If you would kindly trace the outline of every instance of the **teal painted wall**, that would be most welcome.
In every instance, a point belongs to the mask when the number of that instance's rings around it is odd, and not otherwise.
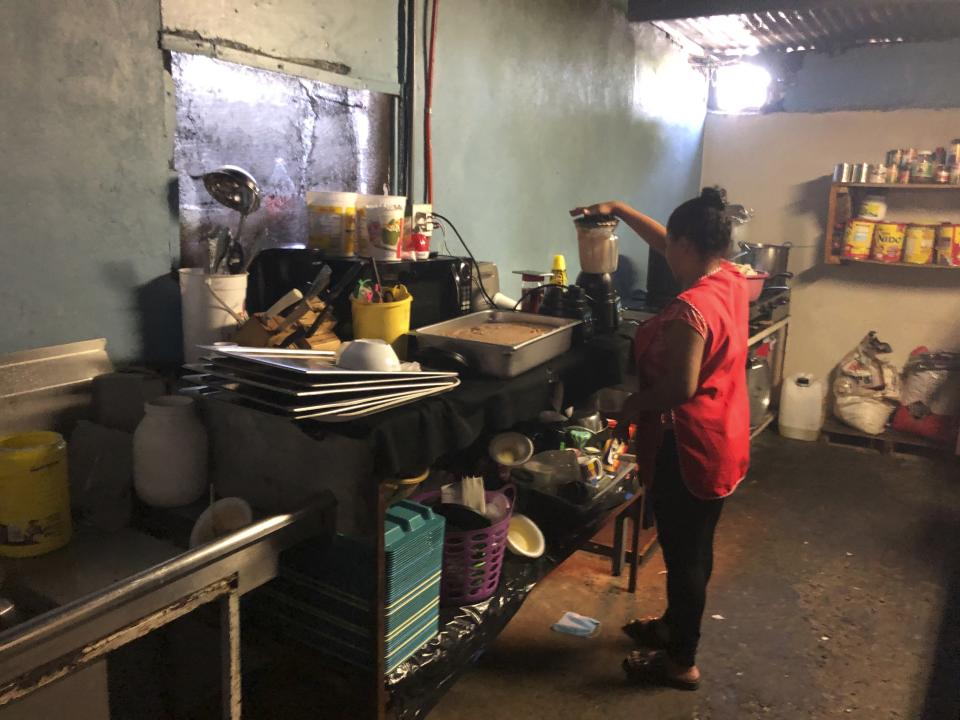
[[[159,0],[90,0],[81,7],[49,0],[0,3],[0,86],[4,91],[4,117],[0,127],[0,301],[6,312],[0,328],[0,353],[105,335],[113,359],[173,360],[179,356],[179,299],[169,268],[177,263],[178,226],[171,160],[172,107],[157,38],[162,25]],[[526,266],[547,267],[553,252],[565,252],[572,273],[577,270],[574,235],[565,211],[574,204],[622,197],[660,219],[698,187],[705,84],[670,41],[650,27],[627,24],[621,2],[574,0],[443,0],[434,121],[438,209],[456,221],[479,256],[499,262],[507,291],[516,291],[508,271]],[[235,7],[258,31],[196,15],[201,5],[216,17],[221,4],[190,4],[192,14],[169,17],[189,18],[203,31],[225,28],[235,41],[281,56],[301,55],[303,47],[319,48],[310,59],[346,66],[355,77],[391,80],[397,42],[383,29],[397,26],[394,3],[371,0],[318,4],[300,0],[273,3],[272,23],[287,30],[270,35],[261,4],[244,0]],[[624,231],[625,254],[636,262],[640,285],[647,252]]]
[[[653,26],[629,24],[619,3],[572,0],[444,0],[441,4],[433,112],[435,209],[455,221],[477,257],[498,262],[503,290],[517,298],[519,284],[510,270],[549,268],[553,253],[565,253],[570,274],[579,271],[574,230],[567,212],[573,205],[620,198],[664,221],[675,206],[697,192],[701,169],[701,143],[706,87],[703,75],[690,67],[686,55]],[[627,229],[620,233],[622,253],[633,263],[638,287],[645,282],[647,247]],[[414,195],[419,198],[423,184],[416,182]],[[456,239],[447,238],[451,249],[456,249]]]
[[[170,141],[165,113],[163,60],[156,41],[160,18],[157,0],[89,0],[81,5],[50,0],[0,3],[0,86],[4,95],[0,136],[0,304],[5,313],[0,327],[0,353],[106,335],[114,359],[144,356],[169,359],[179,353],[179,313],[176,286],[167,277],[178,235],[176,212],[168,203]]]

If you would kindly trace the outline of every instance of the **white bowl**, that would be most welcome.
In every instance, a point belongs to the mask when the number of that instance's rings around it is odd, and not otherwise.
[[[251,524],[253,519],[252,509],[246,501],[238,497],[227,497],[216,501],[203,512],[195,523],[190,536],[189,547],[194,548],[230,534]]]
[[[529,518],[521,514],[514,514],[510,521],[507,542],[508,549],[515,554],[529,558],[539,558],[545,551],[545,539],[539,527]]]
[[[384,372],[401,372],[401,363],[396,353],[391,345],[380,339],[360,339],[344,343],[337,349],[336,358],[336,363],[339,367],[350,370],[362,370]]]

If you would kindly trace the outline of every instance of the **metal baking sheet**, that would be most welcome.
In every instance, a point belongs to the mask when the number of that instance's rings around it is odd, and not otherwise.
[[[436,347],[457,352],[464,356],[473,368],[484,374],[501,378],[511,378],[552,359],[569,350],[572,344],[573,329],[582,321],[527,313],[488,310],[463,316],[421,328],[416,331],[418,342],[421,347]],[[479,326],[490,322],[520,322],[549,326],[551,330],[542,335],[512,346],[454,337],[447,334],[451,331]]]
[[[328,375],[318,376],[305,375],[227,357],[216,357],[208,364],[217,369],[243,377],[273,384],[282,384],[287,387],[305,389],[317,389],[368,385],[386,383],[401,383],[421,381],[451,380],[451,373],[425,370],[413,377],[403,377],[395,378],[378,374],[374,377]]]
[[[388,391],[375,396],[357,397],[343,399],[309,398],[296,398],[241,384],[222,381],[206,376],[205,382],[209,385],[219,385],[225,389],[259,404],[273,408],[287,414],[315,413],[328,410],[337,411],[345,411],[399,398],[453,387],[454,383],[447,383],[438,387]]]
[[[283,406],[279,406],[235,389],[230,388],[232,384],[215,382],[204,385],[216,397],[230,401],[236,401],[244,405],[296,420],[314,419],[329,422],[344,422],[373,414],[380,411],[424,398],[454,390],[460,383],[458,379],[445,386],[357,401],[349,404],[333,404],[318,406],[314,409],[299,409],[295,411]]]
[[[364,370],[347,370],[333,365],[328,352],[321,356],[315,351],[294,351],[284,354],[278,354],[274,351],[265,352],[260,348],[246,348],[201,346],[203,350],[213,351],[220,354],[304,375],[330,377],[340,377],[354,379],[374,379],[424,377],[424,371],[409,371],[383,372]],[[430,375],[442,377],[457,377],[455,372],[431,372]]]
[[[320,415],[306,415],[295,418],[299,420],[311,419],[322,422],[346,422],[369,416],[387,410],[450,391],[456,388],[461,383],[457,378],[449,387],[437,388],[401,398],[369,406],[361,410],[355,410],[344,412]]]
[[[185,367],[203,374],[243,385],[247,385],[282,394],[300,398],[321,397],[336,399],[361,396],[380,395],[390,391],[400,392],[408,390],[420,390],[433,387],[450,385],[450,378],[422,379],[415,379],[391,382],[367,382],[357,385],[336,384],[324,386],[318,389],[308,389],[286,386],[282,381],[250,378],[234,372],[217,368],[209,365],[193,364]]]

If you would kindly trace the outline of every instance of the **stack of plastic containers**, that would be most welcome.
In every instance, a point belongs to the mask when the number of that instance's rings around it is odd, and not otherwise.
[[[268,613],[272,623],[333,658],[363,667],[372,667],[372,631],[375,626],[374,604],[374,558],[370,547],[341,536],[318,556],[316,547],[304,546],[285,555],[279,577],[260,592],[271,607],[260,607]],[[386,637],[385,660],[388,673],[438,632],[438,610],[445,520],[427,507],[405,499],[387,510],[385,525],[386,616]]]

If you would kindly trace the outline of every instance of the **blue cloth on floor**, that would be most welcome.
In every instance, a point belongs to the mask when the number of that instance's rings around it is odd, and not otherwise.
[[[557,632],[582,637],[590,637],[594,635],[598,632],[600,625],[600,621],[570,611],[566,611],[560,620],[552,625],[552,629]]]

